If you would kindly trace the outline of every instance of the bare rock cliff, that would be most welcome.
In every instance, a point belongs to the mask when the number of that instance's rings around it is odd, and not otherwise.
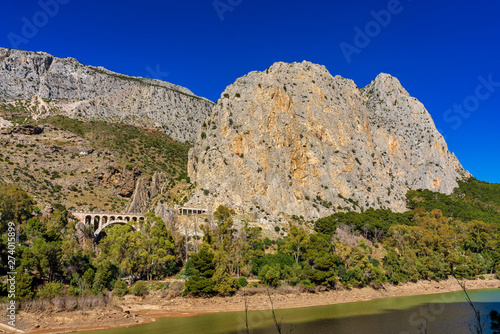
[[[397,211],[405,210],[405,195],[408,189],[424,188],[449,194],[457,184],[456,180],[470,175],[448,149],[445,141],[436,129],[431,116],[418,100],[410,96],[397,79],[387,74],[380,74],[366,87],[359,89],[352,80],[330,75],[324,66],[304,62],[300,63],[276,63],[264,72],[252,72],[238,79],[224,91],[210,115],[202,125],[196,145],[190,150],[188,168],[191,179],[197,183],[197,190],[189,203],[211,207],[223,204],[246,213],[265,212],[275,216],[282,214],[302,216],[307,219],[321,217],[342,209],[387,208]]]
[[[159,80],[127,76],[110,71],[100,67],[86,66],[72,58],[61,59],[42,52],[32,52],[0,48],[0,111],[16,114],[28,112],[35,118],[45,117],[53,115],[63,115],[84,120],[104,120],[112,122],[121,122],[134,125],[161,129],[170,136],[181,141],[195,141],[200,124],[211,111],[213,103],[207,99],[196,96],[189,89]]]
[[[126,207],[125,211],[129,213],[145,213],[149,207],[153,204],[152,202],[158,194],[163,193],[165,189],[167,180],[165,174],[162,172],[155,172],[150,181],[143,177],[138,178],[131,199]]]

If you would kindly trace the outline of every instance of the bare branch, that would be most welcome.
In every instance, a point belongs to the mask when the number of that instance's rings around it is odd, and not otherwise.
[[[270,290],[271,289],[267,288],[267,293],[270,301],[272,314],[273,320],[275,324],[277,330],[279,334],[280,334],[282,333],[281,319],[280,322],[277,321],[276,316],[274,310],[273,303]]]
[[[483,330],[485,325],[486,324],[482,322],[481,313],[479,310],[477,310],[472,301],[467,291],[466,287],[465,282],[461,282],[455,277],[456,280],[459,285],[464,292],[466,297],[466,300],[469,305],[472,309],[474,313],[476,323],[472,325],[469,325],[469,329],[472,333],[479,334],[483,334]]]
[[[246,292],[244,292],[244,296],[245,312],[245,318],[246,330],[247,334],[250,334],[248,320],[248,298],[246,294]]]

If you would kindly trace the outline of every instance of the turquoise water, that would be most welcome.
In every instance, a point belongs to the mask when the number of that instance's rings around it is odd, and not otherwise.
[[[463,292],[432,295],[392,298],[361,302],[295,309],[277,310],[276,315],[278,320],[282,320],[283,333],[287,333],[293,328],[292,334],[309,333],[362,333],[377,334],[396,333],[401,334],[420,333],[419,326],[426,324],[427,333],[455,334],[470,333],[469,325],[474,323],[473,313],[470,307],[465,301],[465,296]],[[224,313],[209,314],[183,318],[166,318],[150,324],[126,328],[87,332],[87,334],[121,334],[144,333],[158,334],[203,333],[209,334],[230,333],[246,333],[245,312],[230,312]],[[500,310],[500,289],[469,291],[469,295],[484,317],[493,309]],[[250,311],[248,315],[250,333],[277,333],[272,320],[270,311]],[[486,320],[485,333],[490,333],[489,327],[490,323]]]

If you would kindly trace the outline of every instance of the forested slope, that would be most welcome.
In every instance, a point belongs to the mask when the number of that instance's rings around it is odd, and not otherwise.
[[[444,195],[427,191],[408,192],[408,200],[413,209],[403,213],[370,209],[363,212],[337,213],[310,223],[294,216],[284,236],[272,239],[263,236],[262,229],[248,224],[238,228],[234,221],[235,212],[221,205],[215,212],[211,221],[199,225],[205,236],[200,240],[170,230],[158,217],[148,213],[146,223],[134,230],[128,226],[111,227],[95,249],[92,245],[91,230],[79,230],[63,206],[55,204],[55,210],[50,218],[32,215],[33,202],[23,190],[13,185],[0,185],[1,231],[6,232],[8,221],[20,224],[20,246],[17,250],[17,279],[19,298],[44,298],[60,294],[70,295],[101,294],[109,289],[119,294],[137,291],[139,283],[141,293],[147,293],[149,287],[140,281],[129,290],[120,278],[132,276],[138,279],[161,279],[172,276],[186,280],[185,288],[178,285],[161,287],[172,292],[206,296],[231,294],[247,284],[247,278],[259,279],[260,283],[251,283],[276,287],[282,285],[301,286],[305,289],[333,289],[369,286],[378,287],[386,282],[395,283],[424,279],[439,280],[452,276],[459,278],[473,278],[484,275],[500,273],[500,237],[495,192],[498,186],[471,179],[461,183],[452,195]],[[6,233],[3,233],[1,252],[3,264],[7,262]]]

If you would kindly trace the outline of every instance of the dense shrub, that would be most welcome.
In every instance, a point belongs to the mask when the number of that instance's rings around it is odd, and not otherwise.
[[[281,270],[279,264],[274,264],[270,265],[266,264],[260,270],[258,275],[264,285],[265,284],[274,287],[281,285],[280,276],[281,278]]]
[[[48,282],[41,287],[40,287],[36,294],[38,298],[43,299],[51,299],[62,294],[63,286],[61,283],[57,282],[52,282],[50,283]]]
[[[241,277],[237,279],[236,282],[238,288],[242,287],[246,287],[248,284],[248,282],[246,278],[245,277]]]
[[[207,297],[215,294],[214,288],[216,283],[210,278],[199,276],[194,276],[186,281],[185,288],[185,293],[190,293],[194,295]]]
[[[124,296],[128,292],[128,288],[127,283],[120,279],[119,279],[115,282],[113,290],[113,294],[120,297]]]
[[[149,290],[148,285],[143,281],[138,281],[130,288],[130,292],[136,296],[144,296],[148,294]]]

